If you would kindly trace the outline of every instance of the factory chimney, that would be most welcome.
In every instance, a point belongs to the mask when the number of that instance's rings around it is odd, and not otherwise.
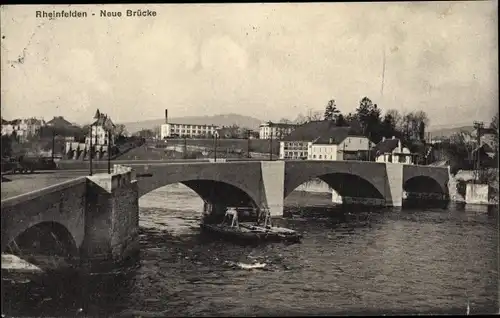
[[[165,109],[165,124],[168,124],[168,109]]]

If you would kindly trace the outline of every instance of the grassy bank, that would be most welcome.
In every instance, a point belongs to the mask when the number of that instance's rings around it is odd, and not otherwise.
[[[180,159],[193,159],[210,158],[214,157],[214,147],[213,140],[209,139],[186,139],[184,144],[184,139],[170,139],[165,142],[149,142],[142,146],[132,149],[126,153],[117,157],[116,159],[123,160],[157,160]],[[269,154],[269,140],[250,140],[250,145],[246,139],[220,139],[217,143],[217,158],[248,158],[248,145],[253,158],[258,154],[264,158]],[[279,143],[274,141],[273,144],[273,155],[277,158],[279,151]],[[184,151],[184,145],[186,145],[186,151]],[[176,150],[170,148],[175,146]]]
[[[250,152],[269,153],[270,145],[270,141],[261,139],[217,139],[217,150],[223,152],[227,150],[238,150],[242,152],[247,152],[249,148]],[[208,151],[214,148],[214,143],[213,139],[186,139],[185,141],[186,145],[191,146],[205,147]],[[159,142],[158,145],[175,146],[184,146],[184,139],[167,139],[167,142]],[[273,154],[279,154],[279,141],[273,140],[272,144],[272,148]]]

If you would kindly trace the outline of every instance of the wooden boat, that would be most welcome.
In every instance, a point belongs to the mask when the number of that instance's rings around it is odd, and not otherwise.
[[[241,224],[241,227],[250,229],[263,231],[267,233],[271,233],[273,237],[278,240],[292,242],[299,242],[303,235],[294,230],[287,228],[275,226],[272,225],[272,221],[271,216],[269,210],[264,210],[263,217],[264,215],[264,221],[263,225],[258,224]]]
[[[238,220],[238,212],[235,210],[229,210],[225,213],[223,221],[219,224],[209,224],[204,222],[200,225],[202,230],[216,235],[223,238],[240,241],[253,242],[276,241],[299,242],[302,236],[294,230],[278,227],[272,227],[270,224],[270,217],[266,218],[266,222],[264,226],[260,226],[251,224],[240,224]]]

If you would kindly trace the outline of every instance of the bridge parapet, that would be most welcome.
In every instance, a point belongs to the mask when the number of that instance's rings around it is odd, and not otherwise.
[[[61,225],[66,229],[68,233],[67,237],[71,237],[74,245],[80,246],[84,238],[85,208],[86,178],[81,177],[50,186],[41,190],[31,192],[6,199],[1,201],[1,226],[2,230],[1,251],[4,252],[9,244],[21,234],[25,231],[34,226],[41,223],[50,224],[57,223]]]

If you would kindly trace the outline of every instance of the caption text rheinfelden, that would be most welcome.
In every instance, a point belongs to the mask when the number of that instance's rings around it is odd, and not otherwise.
[[[147,9],[140,9],[136,10],[113,11],[107,10],[100,10],[97,12],[91,12],[74,10],[46,11],[41,11],[39,10],[35,12],[36,18],[47,18],[51,19],[56,18],[85,18],[89,16],[95,16],[105,18],[137,17],[153,17],[157,16],[156,11]]]

